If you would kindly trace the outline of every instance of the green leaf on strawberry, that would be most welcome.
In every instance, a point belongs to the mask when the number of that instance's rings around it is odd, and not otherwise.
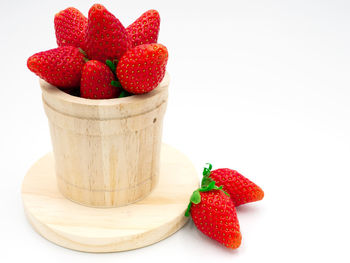
[[[196,204],[200,203],[201,199],[201,197],[199,191],[200,190],[195,190],[197,191],[194,191],[190,199],[191,202]]]
[[[113,73],[115,73],[116,69],[116,65],[110,60],[106,60],[106,63],[109,68],[110,68]]]

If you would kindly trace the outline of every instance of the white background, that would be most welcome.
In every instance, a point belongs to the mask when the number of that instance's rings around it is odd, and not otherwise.
[[[34,162],[51,149],[47,120],[41,102],[41,94],[37,77],[26,68],[26,59],[34,53],[56,47],[53,25],[54,13],[72,5],[86,14],[93,1],[1,1],[0,11],[0,73],[1,77],[0,92],[1,141],[0,150],[1,175],[0,192],[0,262],[143,262],[148,259],[157,262],[181,262],[187,261],[208,262],[299,262],[350,262],[348,248],[350,244],[349,214],[350,138],[350,77],[350,2],[330,0],[307,1],[303,0],[277,1],[268,0],[232,1],[101,1],[126,26],[146,10],[153,8],[159,11],[162,19],[159,42],[167,46],[170,54],[168,69],[171,75],[170,97],[164,125],[163,140],[183,151],[193,162],[198,171],[198,177],[204,164],[210,160],[215,168],[228,167],[236,169],[261,186],[265,192],[265,200],[237,209],[243,240],[241,247],[234,251],[228,250],[201,234],[191,222],[172,236],[152,246],[122,253],[92,254],[73,251],[54,245],[37,234],[26,220],[21,202],[20,187],[25,173]]]

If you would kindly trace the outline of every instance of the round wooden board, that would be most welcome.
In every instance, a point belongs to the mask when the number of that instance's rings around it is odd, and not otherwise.
[[[177,150],[167,145],[162,145],[161,157],[160,177],[158,185],[150,195],[143,200],[127,206],[115,208],[93,208],[80,205],[65,198],[61,195],[56,185],[53,154],[49,153],[43,157],[32,166],[23,180],[22,193],[24,208],[28,219],[38,233],[47,239],[63,247],[86,252],[112,252],[130,250],[150,245],[168,237],[179,229],[186,223],[188,218],[184,216],[191,194],[199,186],[199,179],[193,166],[187,157]]]

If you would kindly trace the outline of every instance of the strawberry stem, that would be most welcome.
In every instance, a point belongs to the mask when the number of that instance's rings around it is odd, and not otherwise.
[[[203,172],[203,177],[201,182],[201,186],[204,187],[208,186],[213,180],[209,177],[211,172],[212,166],[213,165],[209,163],[205,163],[208,165],[208,169],[207,167],[204,167]]]
[[[208,163],[209,167],[207,169],[205,166],[203,173],[203,178],[201,183],[201,187],[194,191],[191,196],[189,204],[185,213],[186,218],[190,215],[190,211],[192,206],[192,202],[194,204],[199,204],[201,201],[201,197],[200,192],[205,192],[213,190],[219,190],[223,192],[228,196],[230,195],[226,192],[227,191],[222,190],[223,186],[218,187],[213,179],[209,178],[210,172],[212,168],[212,164]]]
[[[208,166],[208,168],[204,167],[203,174],[203,176],[209,176],[212,168],[212,164],[208,163],[206,163]]]

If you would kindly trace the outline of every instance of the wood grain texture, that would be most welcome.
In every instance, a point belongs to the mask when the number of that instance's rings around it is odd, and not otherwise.
[[[199,179],[193,166],[187,157],[172,147],[163,145],[161,152],[160,179],[158,184],[152,193],[142,200],[131,205],[114,208],[95,208],[80,205],[65,198],[57,189],[53,155],[51,154],[46,155],[31,167],[23,181],[22,188],[22,196],[24,208],[28,219],[38,233],[49,240],[63,247],[86,252],[110,252],[134,249],[146,246],[162,240],[175,232],[185,224],[187,219],[184,215],[191,194],[199,186]]]
[[[41,80],[42,95],[45,112],[48,118],[55,161],[55,166],[58,185],[63,195],[76,202],[85,205],[95,207],[115,207],[130,204],[147,196],[154,188],[157,183],[159,175],[159,161],[162,133],[162,124],[167,104],[169,77],[167,73],[163,80],[156,89],[147,94],[115,99],[101,100],[92,100],[72,96]]]

